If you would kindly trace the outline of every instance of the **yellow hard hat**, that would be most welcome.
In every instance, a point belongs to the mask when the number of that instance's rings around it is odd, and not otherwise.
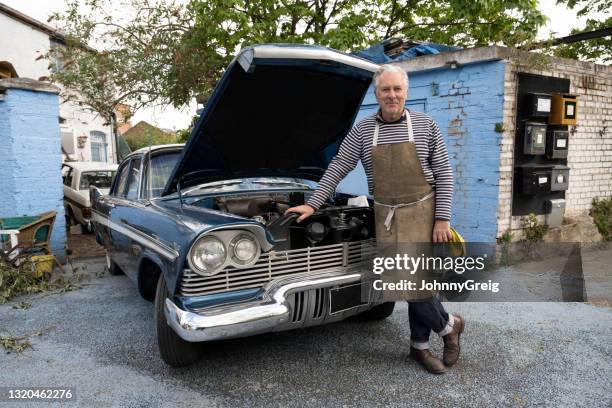
[[[450,229],[452,237],[449,241],[449,247],[451,255],[455,257],[465,257],[467,252],[464,238],[452,227]]]

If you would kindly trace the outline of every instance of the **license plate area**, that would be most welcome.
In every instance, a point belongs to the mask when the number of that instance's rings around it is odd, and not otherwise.
[[[352,284],[330,289],[329,293],[330,295],[329,314],[331,315],[339,313],[367,304],[367,302],[362,300],[362,292],[363,288],[361,283],[355,283],[357,284]]]

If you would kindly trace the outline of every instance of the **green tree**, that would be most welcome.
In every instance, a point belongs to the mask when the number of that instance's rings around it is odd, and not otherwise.
[[[80,94],[83,101],[106,117],[118,103],[128,103],[135,109],[157,104],[182,106],[196,95],[208,96],[233,55],[244,46],[257,43],[284,42],[319,44],[345,51],[361,48],[386,38],[395,37],[460,46],[480,46],[492,44],[518,46],[532,41],[546,18],[537,10],[537,0],[364,0],[262,0],[254,2],[247,0],[192,0],[184,4],[146,0],[89,0],[83,1],[69,0],[67,12],[53,16],[54,22],[65,35],[64,46],[54,47],[47,57],[61,62],[62,68],[53,75],[53,79],[63,84],[66,93]],[[101,50],[96,53],[91,47]]]
[[[146,122],[142,121],[137,124],[125,132],[123,136],[132,151],[138,150],[143,147],[162,144],[171,144],[180,142],[178,132],[174,133],[168,132],[151,125]]]
[[[578,18],[591,15],[597,15],[599,18],[588,18],[583,28],[572,29],[571,34],[575,34],[607,28],[612,28],[612,1],[608,0],[558,0],[556,4],[563,4],[572,10],[576,9]],[[570,44],[566,44],[555,47],[553,53],[557,56],[588,61],[601,61],[607,63],[612,62],[612,36],[606,36],[601,38],[583,41]]]

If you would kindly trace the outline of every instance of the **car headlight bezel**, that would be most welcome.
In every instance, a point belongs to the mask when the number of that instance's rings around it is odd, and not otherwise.
[[[241,229],[226,229],[222,230],[218,229],[204,234],[197,238],[192,245],[187,254],[187,264],[191,271],[205,277],[215,276],[227,268],[235,268],[240,269],[252,266],[258,261],[263,250],[262,245],[257,235],[249,230]],[[225,255],[223,263],[219,263],[214,269],[206,270],[200,268],[194,257],[200,244],[207,239],[212,239],[220,242],[223,246],[225,251]],[[239,243],[247,239],[253,246],[253,252],[254,256],[246,260],[237,256],[236,251],[239,250]]]
[[[252,233],[241,231],[233,237],[228,246],[228,255],[230,260],[233,265],[239,268],[249,267],[257,262],[261,253],[261,247],[256,237]],[[253,247],[253,255],[247,259],[241,259],[237,252],[241,250],[240,246],[245,242],[251,243]]]
[[[191,269],[195,272],[205,276],[211,276],[216,274],[223,269],[227,262],[227,258],[228,252],[226,243],[221,239],[214,235],[206,235],[197,239],[189,250],[188,257],[188,263]],[[203,269],[199,267],[195,259],[197,249],[206,243],[208,241],[216,244],[220,244],[223,249],[223,253],[222,260],[209,269]]]

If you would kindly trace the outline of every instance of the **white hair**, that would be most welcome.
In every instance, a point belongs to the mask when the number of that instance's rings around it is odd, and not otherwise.
[[[372,79],[375,91],[378,84],[378,79],[382,74],[386,72],[390,72],[402,74],[402,76],[405,82],[406,88],[408,90],[408,78],[407,73],[403,69],[396,65],[389,64],[385,64],[380,66],[374,74]]]

